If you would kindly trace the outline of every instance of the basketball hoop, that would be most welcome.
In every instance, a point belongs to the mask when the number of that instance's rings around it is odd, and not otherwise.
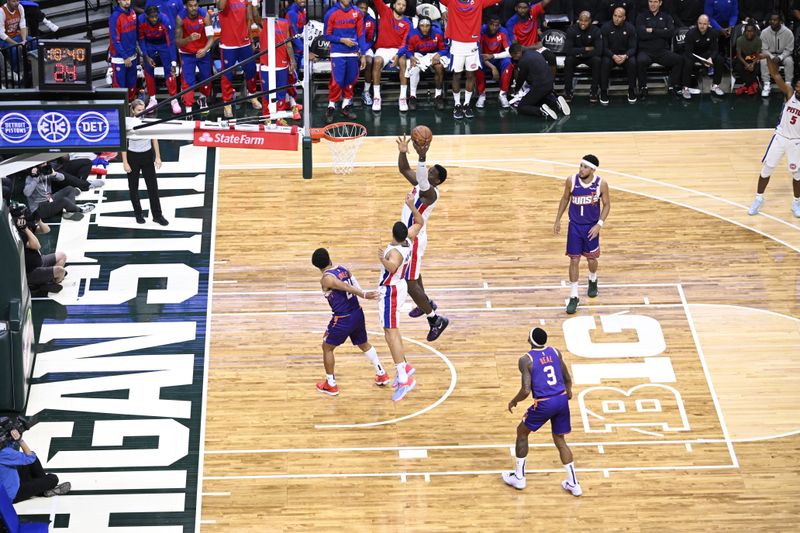
[[[312,128],[311,133],[312,141],[325,140],[332,154],[333,169],[336,174],[350,174],[353,169],[356,155],[361,144],[367,133],[366,127],[358,123],[346,122],[339,122],[328,125],[323,128]]]

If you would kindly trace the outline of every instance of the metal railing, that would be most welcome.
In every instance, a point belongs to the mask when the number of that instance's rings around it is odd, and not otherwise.
[[[12,45],[2,43],[0,62],[0,86],[4,89],[19,89],[32,87],[32,68],[27,56],[27,51],[36,49],[36,40],[27,40],[29,41]]]
[[[90,0],[84,0],[84,5],[85,21],[87,29],[86,39],[93,40],[93,35],[92,28],[90,23],[89,12],[91,10],[96,12],[100,9],[101,5],[100,0],[96,0],[94,3],[97,5],[92,6],[93,2]],[[113,0],[112,3],[113,6]]]

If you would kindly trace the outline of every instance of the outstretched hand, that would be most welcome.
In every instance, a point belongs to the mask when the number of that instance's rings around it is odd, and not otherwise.
[[[512,399],[508,404],[508,411],[511,413],[513,413],[513,408],[516,407],[518,402],[517,403],[516,399]]]
[[[405,201],[406,205],[413,209],[415,205],[415,197],[413,193],[409,191],[406,195]]]
[[[409,153],[409,146],[408,146],[411,141],[405,134],[396,139],[397,145],[398,145],[398,149],[400,153]]]

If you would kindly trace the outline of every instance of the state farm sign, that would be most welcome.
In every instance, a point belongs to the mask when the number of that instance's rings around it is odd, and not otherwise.
[[[270,127],[258,126],[251,129],[237,129],[233,127],[221,129],[201,128],[196,127],[194,131],[194,145],[210,147],[247,148],[281,150],[298,150],[298,130],[297,126],[285,127]]]

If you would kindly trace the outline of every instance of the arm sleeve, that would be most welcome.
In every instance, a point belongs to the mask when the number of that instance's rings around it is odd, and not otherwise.
[[[26,22],[26,18],[25,14],[24,7],[21,3],[20,5],[19,3],[18,8],[20,15],[19,29],[23,29],[27,28]]]
[[[120,49],[121,44],[117,26],[118,15],[117,11],[111,15],[109,23],[110,41],[113,43],[115,52],[116,54],[120,54]],[[112,58],[114,55],[112,53]]]
[[[673,18],[668,14],[664,13],[664,18],[666,22],[666,27],[662,29],[658,29],[653,31],[658,37],[669,40],[673,37],[675,28]]]
[[[610,41],[610,35],[611,27],[608,25],[611,23],[607,23],[602,26],[601,32],[604,42],[609,43]],[[610,58],[613,54],[609,46],[604,46],[602,56]]]
[[[566,34],[566,38],[565,55],[572,56],[582,57],[584,52],[575,46],[576,36],[577,38],[577,32],[574,25],[567,30]]]
[[[684,54],[690,61],[694,61],[696,58],[693,57],[694,49],[694,27],[685,35],[684,46]]]
[[[427,167],[424,162],[418,162],[416,172],[416,177],[419,188],[422,193],[430,189],[430,185],[428,177],[428,171]]]
[[[410,59],[414,54],[415,44],[415,33],[409,33],[407,38],[403,47],[398,50],[398,56],[403,55]]]
[[[719,51],[719,33],[715,31],[711,38],[710,47],[709,51],[711,56],[716,55]]]
[[[366,42],[363,21],[363,16],[359,16],[356,26],[356,33],[358,49],[362,54],[366,52],[369,48]]]
[[[26,196],[30,196],[34,191],[36,187],[38,179],[30,175],[26,177],[25,184],[23,190],[23,194]]]
[[[437,32],[438,52],[442,52],[446,51],[446,47],[444,38],[442,34]]]
[[[28,465],[34,462],[36,459],[35,453],[28,455],[9,446],[8,446],[0,450],[0,465],[9,466],[15,466]]]
[[[327,12],[324,19],[324,33],[327,40],[332,43],[338,43],[340,39],[333,34],[333,28],[330,19],[335,10],[332,9]]]
[[[5,28],[5,14],[2,9],[1,11],[0,9],[0,40],[1,40],[5,41],[8,37],[4,30]]]
[[[648,33],[646,30],[645,15],[641,14],[637,16],[636,23],[636,28],[637,36],[640,41],[647,41],[653,39],[652,33]]]
[[[296,10],[289,10],[287,13],[287,18],[290,24],[293,36],[299,33],[297,26],[298,14]]]
[[[739,12],[738,2],[734,1],[732,4],[732,10],[729,19],[728,23],[728,27],[733,28],[735,27],[738,21],[738,10]]]
[[[715,19],[714,14],[713,4],[714,4],[713,0],[704,0],[704,9],[703,13],[709,17],[709,21],[712,27],[718,30],[722,28],[720,26]]]
[[[626,54],[629,57],[635,57],[637,48],[637,35],[635,30],[631,25],[631,30],[634,30],[629,32]]]
[[[144,33],[144,28],[141,24],[137,29],[138,36],[137,40],[138,40],[139,47],[143,55],[148,55],[146,43]]]
[[[590,32],[594,38],[594,46],[592,51],[586,55],[588,57],[602,57],[604,50],[604,41],[601,30],[595,26],[590,26]]]
[[[389,8],[383,0],[374,0],[374,5],[376,9],[376,13],[379,17],[386,16],[392,16]]]
[[[505,28],[507,32],[509,40],[512,43],[516,41],[516,38],[513,29],[514,24],[515,20],[515,17],[513,17],[507,21]]]

